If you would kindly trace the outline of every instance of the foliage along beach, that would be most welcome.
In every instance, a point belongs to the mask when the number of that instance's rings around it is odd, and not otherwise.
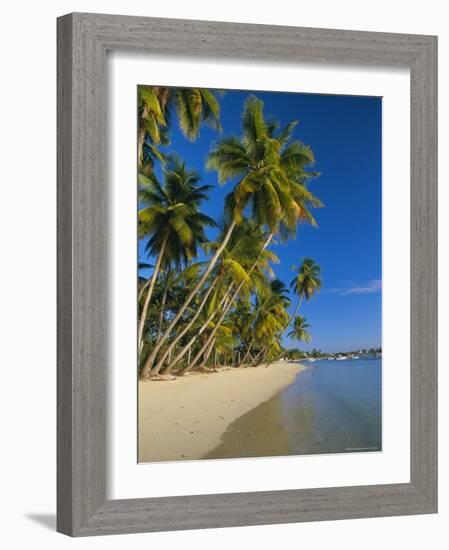
[[[300,313],[302,300],[308,300],[321,289],[320,267],[310,258],[300,259],[289,282],[276,279],[274,268],[278,259],[269,245],[294,238],[299,224],[317,225],[311,210],[324,205],[309,188],[310,181],[319,175],[311,170],[315,161],[312,148],[293,137],[298,122],[294,120],[281,128],[274,118],[265,114],[263,102],[254,95],[248,94],[241,116],[241,135],[222,135],[221,130],[220,94],[210,90],[139,86],[138,182],[139,188],[139,238],[145,242],[146,257],[139,259],[141,268],[151,268],[151,276],[139,278],[139,314],[138,333],[139,377],[141,381],[183,376],[191,372],[210,372],[224,366],[239,368],[255,367],[281,360],[289,351],[282,343],[285,334],[293,340],[309,342],[311,338],[307,321]],[[220,184],[229,188],[219,221],[207,215],[207,204],[211,186],[201,181],[197,170],[169,149],[171,128],[177,124],[187,140],[194,142],[205,123],[216,130],[217,138],[211,144],[206,163],[207,170],[216,172]],[[215,229],[213,239],[206,238],[206,230]],[[293,300],[296,304],[291,315],[287,311]],[[156,174],[155,166],[161,167],[159,179]]]

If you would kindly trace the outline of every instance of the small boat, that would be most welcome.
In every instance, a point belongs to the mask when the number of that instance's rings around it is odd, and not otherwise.
[[[338,356],[336,359],[338,361],[345,360],[348,358],[344,356]]]
[[[359,359],[359,356],[352,356],[352,359]]]

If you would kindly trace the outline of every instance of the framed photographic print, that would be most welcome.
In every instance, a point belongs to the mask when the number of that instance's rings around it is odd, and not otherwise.
[[[437,38],[427,36],[158,19],[91,14],[71,14],[58,19],[58,531],[75,536],[295,522],[437,512],[437,245],[436,241],[437,183]]]

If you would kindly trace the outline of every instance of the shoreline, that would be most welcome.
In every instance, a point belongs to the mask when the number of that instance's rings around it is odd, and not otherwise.
[[[179,378],[173,381],[151,381],[138,383],[138,429],[139,463],[184,460],[199,460],[213,450],[220,442],[222,436],[230,424],[268,399],[293,382],[298,374],[307,368],[305,365],[283,361],[274,363],[267,369],[264,364],[257,367],[237,369],[224,369],[214,373],[201,373]]]

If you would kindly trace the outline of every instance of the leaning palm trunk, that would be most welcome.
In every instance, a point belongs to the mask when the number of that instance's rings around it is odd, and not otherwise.
[[[152,280],[151,276],[145,283],[140,290],[138,294],[138,300],[140,303],[140,300],[142,297],[145,291],[148,287],[151,282],[151,278]]]
[[[257,366],[259,358],[266,352],[266,348],[262,348],[256,355],[254,359],[252,361],[250,365],[252,367]]]
[[[255,339],[251,339],[247,350],[241,362],[240,361],[238,366],[239,368],[244,366],[245,362],[250,355],[250,353],[254,340]]]
[[[183,336],[187,333],[194,323],[200,314],[219,278],[215,278],[211,283],[200,304],[195,314],[186,326],[176,337],[163,354],[156,366],[152,369],[155,374],[158,374],[163,365],[164,365],[165,361],[176,345]]]
[[[164,319],[165,311],[165,307],[168,290],[168,276],[167,276],[164,288],[161,304],[159,320],[158,330],[156,338],[156,342],[159,340],[162,330]]]
[[[143,128],[139,128],[138,137],[138,166],[140,169],[143,165],[144,158],[143,150],[145,139],[145,131]],[[144,104],[141,116],[142,119],[145,119],[148,115],[148,106]]]
[[[269,361],[265,368],[267,368],[273,363],[278,361],[284,357],[284,356],[289,350],[292,346],[292,344],[291,344],[286,348],[276,357]]]
[[[297,305],[293,313],[289,318],[287,322],[284,326],[279,336],[279,340],[281,338],[296,316],[297,313],[302,303],[304,295],[302,292],[301,295]]]
[[[301,295],[297,305],[293,313],[289,318],[280,335],[281,338],[282,336],[290,325],[293,319],[295,318],[298,311],[301,306],[303,299],[304,295],[302,292]]]
[[[266,348],[262,348],[262,349],[257,355],[254,361],[251,365],[251,367],[257,367],[264,362],[265,359],[268,354],[268,349]]]
[[[227,244],[231,236],[236,224],[235,219],[230,225],[226,234],[221,244],[210,261],[207,267],[199,281],[188,295],[184,303],[181,307],[178,312],[172,320],[159,341],[154,347],[146,362],[142,372],[142,376],[146,377],[152,368],[158,352],[185,311],[204,284]]]
[[[145,299],[144,305],[141,316],[139,325],[138,338],[138,343],[139,355],[142,350],[143,341],[142,337],[148,309],[155,284],[160,269],[166,246],[168,238],[168,233],[164,238],[161,247],[151,280],[151,281],[147,295]]]
[[[215,335],[218,329],[222,323],[227,313],[235,300],[239,294],[245,282],[243,279],[232,296],[226,307],[223,308],[223,311],[219,319],[206,342],[195,356],[192,361],[182,372],[187,372],[191,370],[196,364]],[[273,236],[273,232],[272,232],[261,249],[257,258],[248,272],[249,277],[256,267],[261,256],[266,247],[269,245]]]
[[[264,348],[264,352],[261,357],[259,357],[258,361],[257,359],[254,365],[251,366],[256,367],[257,367],[262,364],[265,360],[268,354],[269,353],[267,348]]]
[[[267,367],[271,365],[274,362],[276,362],[283,358],[285,354],[289,351],[292,346],[292,344],[291,344],[285,348],[279,355],[270,361],[267,365]]]
[[[139,130],[138,139],[138,167],[142,169],[143,163],[143,149],[145,138],[145,131],[142,129]]]
[[[207,328],[212,321],[218,310],[212,312],[206,321],[200,329],[196,335],[194,335],[188,343],[174,360],[167,366],[163,369],[163,374],[168,374],[173,368],[184,356],[187,350],[189,354],[188,357],[187,366],[190,366],[190,361],[191,349],[196,340],[198,339]],[[225,307],[230,293],[233,287],[233,284],[231,284],[221,302],[220,307]]]
[[[199,369],[201,369],[205,368],[210,355],[213,349],[215,344],[216,338],[214,338],[211,342],[209,347],[205,353],[203,360],[199,367]]]
[[[287,329],[290,325],[292,321],[295,317],[302,303],[304,295],[302,292],[301,295],[297,305],[293,313],[289,318],[283,329],[279,336],[279,340],[280,340]],[[267,365],[267,367],[271,365],[273,362],[278,361],[282,358],[289,349],[292,346],[290,345],[278,356],[272,359]]]
[[[183,369],[182,373],[189,372],[194,367],[201,357],[214,337],[218,329],[221,325],[224,319],[232,304],[235,300],[244,284],[243,280],[238,286],[236,290],[231,298],[227,304],[223,309],[222,313],[216,324],[205,343],[197,353],[189,365],[184,369]]]

